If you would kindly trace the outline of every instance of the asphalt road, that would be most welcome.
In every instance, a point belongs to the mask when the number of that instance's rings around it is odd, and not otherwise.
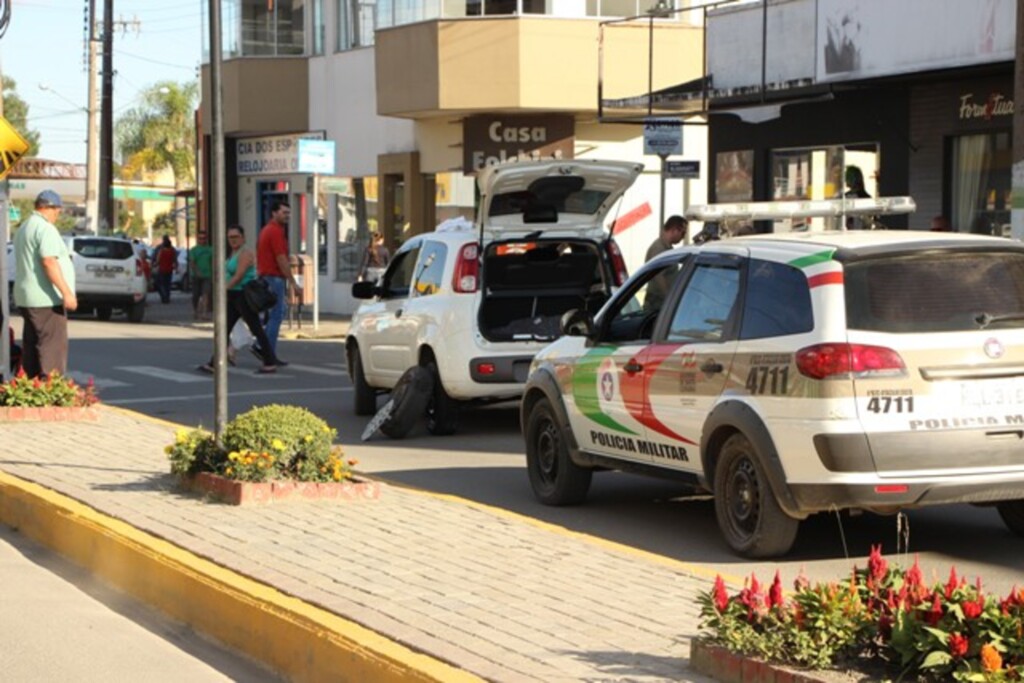
[[[777,568],[788,583],[803,569],[812,579],[831,580],[846,576],[854,563],[864,566],[872,544],[882,544],[883,552],[908,567],[918,554],[926,577],[945,580],[952,564],[969,577],[981,576],[988,590],[1004,593],[1024,580],[1024,540],[1007,531],[994,509],[960,505],[911,511],[899,516],[823,514],[804,522],[794,552],[778,562],[749,562],[735,556],[720,538],[711,500],[676,483],[611,472],[596,474],[587,505],[554,509],[535,502],[527,481],[516,406],[508,404],[464,410],[457,435],[434,438],[421,426],[407,438],[396,442],[380,435],[365,443],[358,439],[368,419],[353,416],[352,397],[340,340],[282,341],[279,354],[292,364],[273,375],[256,375],[257,359],[241,353],[238,367],[229,370],[229,412],[233,415],[258,404],[285,403],[305,406],[336,428],[348,456],[359,459],[358,469],[403,484],[467,498],[592,535],[736,577],[754,573],[769,580]],[[213,424],[213,379],[194,369],[209,357],[212,344],[209,331],[163,325],[83,320],[73,320],[70,366],[79,379],[94,376],[103,401],[186,425]]]

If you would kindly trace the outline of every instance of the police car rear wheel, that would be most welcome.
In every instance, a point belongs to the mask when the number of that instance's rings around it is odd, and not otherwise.
[[[547,399],[541,399],[532,407],[527,424],[526,444],[528,473],[531,485],[535,495],[541,502],[550,505],[571,505],[583,502],[587,496],[593,472],[572,462],[562,431],[558,424],[554,410]]]
[[[799,522],[785,514],[779,507],[755,450],[743,434],[734,434],[723,445],[716,464],[714,486],[716,516],[721,530],[730,546],[738,553],[746,557],[755,558],[780,556],[789,551],[795,541]]]
[[[996,505],[997,509],[1006,526],[1018,536],[1024,536],[1024,500],[1015,500],[1011,501],[1005,501]]]

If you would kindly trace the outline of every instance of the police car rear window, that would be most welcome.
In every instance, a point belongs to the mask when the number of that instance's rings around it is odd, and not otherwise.
[[[993,319],[1003,316],[1007,318],[986,325],[991,328],[1024,327],[1024,300],[1024,254],[999,251],[971,252],[938,251],[906,256],[881,258],[849,263],[845,271],[845,295],[848,327],[852,329],[900,333],[978,330],[979,318],[986,315]]]
[[[75,239],[74,244],[74,251],[83,257],[122,260],[135,256],[131,242],[111,240],[85,239]]]

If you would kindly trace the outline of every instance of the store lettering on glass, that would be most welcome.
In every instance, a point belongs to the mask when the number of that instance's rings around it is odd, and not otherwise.
[[[1014,108],[1013,100],[1006,98],[1002,93],[992,92],[986,101],[981,102],[974,100],[974,93],[968,93],[960,96],[959,118],[962,120],[979,119],[991,120],[994,116],[1009,116],[1013,114]]]

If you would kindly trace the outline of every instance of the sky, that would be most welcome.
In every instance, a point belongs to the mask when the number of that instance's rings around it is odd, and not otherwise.
[[[87,50],[84,40],[88,0],[13,0],[10,23],[0,42],[0,72],[16,80],[18,95],[29,104],[29,128],[40,132],[40,158],[73,163],[86,163]],[[138,105],[140,93],[160,81],[188,82],[196,79],[202,51],[203,18],[208,8],[208,0],[113,0],[112,19],[129,24],[125,31],[115,28],[113,43],[113,103],[114,121],[122,113]],[[97,19],[101,19],[104,0],[95,0]],[[39,84],[48,85],[49,91],[41,90]],[[137,20],[137,29],[131,26]]]

